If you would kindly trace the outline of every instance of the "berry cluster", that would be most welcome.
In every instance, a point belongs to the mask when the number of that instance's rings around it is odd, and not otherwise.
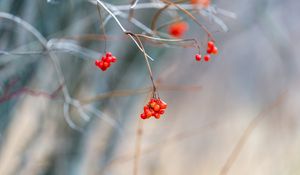
[[[152,116],[156,118],[157,119],[159,119],[162,114],[164,114],[166,107],[167,109],[167,104],[163,101],[161,99],[151,98],[147,105],[144,106],[144,113],[143,113],[139,116],[143,119],[147,119],[151,117]]]
[[[185,34],[189,27],[187,23],[183,21],[179,22],[177,22],[170,25],[169,28],[169,34],[174,37],[176,38],[180,38]]]
[[[207,44],[207,48],[206,53],[207,53],[204,57],[204,61],[208,62],[209,60],[210,62],[211,56],[209,55],[213,54],[214,55],[218,54],[218,49],[215,45],[213,41],[209,41]],[[200,54],[196,54],[195,57],[196,61],[201,61],[202,56]]]
[[[111,52],[107,52],[104,57],[103,55],[101,59],[102,60],[97,60],[95,61],[95,65],[101,69],[103,71],[105,71],[110,67],[111,63],[115,63],[117,60],[118,59],[114,56],[113,56]]]
[[[214,55],[218,54],[218,50],[213,41],[209,41],[207,45],[207,54],[214,54]]]

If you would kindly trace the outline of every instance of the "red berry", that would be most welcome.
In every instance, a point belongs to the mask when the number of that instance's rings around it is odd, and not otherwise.
[[[111,57],[112,55],[112,53],[110,52],[106,52],[106,57]]]
[[[147,110],[149,110],[149,107],[148,106],[144,106],[144,112]]]
[[[208,41],[207,46],[209,48],[213,48],[214,46],[214,42],[212,41]]]
[[[117,60],[117,58],[113,56],[111,58],[111,62],[115,63]]]
[[[158,104],[156,102],[152,102],[148,105],[152,108],[154,108],[155,104],[156,105]]]
[[[212,50],[212,54],[216,54],[214,55],[218,54],[218,50],[216,46],[214,46]]]
[[[146,110],[145,113],[145,114],[148,118],[152,116],[152,112],[150,110]]]
[[[207,54],[212,54],[213,51],[213,47],[211,47],[209,48],[208,46],[207,50]]]
[[[96,60],[95,63],[95,65],[99,67],[100,61],[101,60]]]
[[[165,110],[164,109],[160,109],[159,112],[159,114],[164,114]]]
[[[103,61],[107,61],[108,60],[107,57],[103,56],[102,56],[101,60]]]
[[[101,61],[103,60],[99,61],[99,67],[103,67],[103,61]]]
[[[160,100],[160,104],[159,104],[161,109],[166,109],[167,107],[167,105],[164,101]]]
[[[188,29],[188,25],[187,23],[182,21],[183,22],[180,22],[174,23],[169,26],[169,34],[173,36],[173,37],[180,38],[181,38]]]
[[[104,63],[103,61],[103,67],[107,67],[106,68],[110,67],[110,63],[105,61]]]
[[[154,111],[157,112],[160,110],[160,107],[157,103],[153,108]]]
[[[144,113],[139,116],[143,119],[147,119],[147,117],[145,113]]]
[[[103,71],[106,71],[107,69],[107,67],[103,67],[105,66],[99,68]]]
[[[154,116],[156,112],[152,109],[150,109],[151,115],[152,116]]]
[[[159,119],[160,118],[160,114],[157,113],[153,116],[157,119]]]
[[[201,55],[200,54],[196,54],[195,57],[196,61],[201,61]]]
[[[206,55],[205,54],[204,59],[206,62],[210,61],[210,57],[211,59],[210,55]]]

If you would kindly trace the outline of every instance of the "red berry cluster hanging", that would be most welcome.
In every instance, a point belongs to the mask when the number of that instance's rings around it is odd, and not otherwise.
[[[95,61],[95,65],[101,69],[102,71],[106,71],[111,65],[111,63],[115,63],[117,60],[118,59],[114,56],[113,56],[111,52],[106,52],[105,56],[102,57],[101,60],[97,60]]]
[[[207,45],[207,54],[211,54],[215,55],[218,54],[218,50],[213,41],[209,41]]]
[[[165,111],[167,107],[167,104],[159,98],[151,98],[147,105],[144,106],[144,113],[143,113],[139,116],[143,119],[147,119],[151,117],[152,116],[158,119],[160,118],[162,114],[164,114]]]
[[[207,48],[206,53],[208,54],[204,55],[204,56],[203,60],[207,62],[210,61],[211,57],[210,55],[214,55],[218,54],[218,49],[215,45],[213,41],[209,41],[207,44]],[[200,55],[202,54],[196,54],[195,56],[195,60],[197,61],[201,61],[202,56]]]

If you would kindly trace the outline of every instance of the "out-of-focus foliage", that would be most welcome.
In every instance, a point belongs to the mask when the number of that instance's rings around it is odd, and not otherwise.
[[[162,97],[168,102],[169,107],[167,112],[161,120],[148,120],[144,122],[139,163],[139,174],[170,174],[175,175],[192,174],[261,174],[266,175],[299,174],[300,135],[299,108],[300,103],[299,84],[299,73],[300,63],[298,57],[300,44],[299,1],[293,0],[282,1],[262,0],[239,0],[219,1],[215,0],[212,5],[235,12],[237,19],[226,17],[208,19],[199,17],[215,35],[221,53],[208,64],[200,64],[194,61],[195,49],[189,48],[166,48],[146,43],[146,50],[155,60],[151,64]],[[0,11],[17,16],[30,24],[47,39],[51,52],[55,54],[62,69],[62,74],[71,98],[79,100],[88,111],[86,115],[76,108],[76,104],[70,106],[70,117],[77,126],[83,128],[81,132],[71,128],[65,119],[64,108],[65,98],[61,82],[49,53],[36,38],[22,26],[4,18],[0,18],[0,175],[24,174],[83,175],[106,174],[126,175],[133,173],[136,132],[142,107],[148,101],[150,82],[143,56],[131,40],[125,37],[115,21],[109,20],[106,26],[108,49],[114,53],[120,60],[107,71],[102,72],[94,66],[94,60],[101,56],[104,46],[103,37],[81,37],[101,34],[99,19],[96,6],[92,2],[81,0],[26,0],[0,0]],[[135,10],[135,18],[149,25],[154,10]],[[190,21],[190,29],[186,37],[199,37],[199,28]],[[124,19],[119,17],[125,27],[136,32],[143,32]],[[130,3],[115,0],[108,3],[121,5]],[[230,30],[226,33],[218,32],[228,28]],[[91,98],[99,95],[97,101]],[[161,20],[169,20],[163,16]]]

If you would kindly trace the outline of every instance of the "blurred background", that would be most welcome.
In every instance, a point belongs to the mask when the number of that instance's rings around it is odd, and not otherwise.
[[[299,58],[300,34],[299,11],[300,1],[292,0],[246,0],[212,1],[211,6],[200,15],[196,14],[199,21],[207,26],[214,35],[220,53],[209,62],[196,62],[193,57],[198,51],[194,48],[187,48],[164,45],[158,45],[144,41],[147,53],[156,60],[150,62],[161,99],[168,103],[167,111],[160,120],[151,119],[142,121],[139,116],[151,93],[151,84],[143,55],[132,41],[124,35],[114,20],[106,17],[109,15],[101,9],[105,23],[108,50],[119,59],[104,73],[93,64],[104,52],[104,39],[96,6],[92,1],[80,0],[0,0],[0,175],[94,175],[98,174],[113,175],[141,174],[146,175],[226,175],[280,175],[284,174],[295,175],[300,174],[300,128]],[[111,0],[108,5],[116,14],[126,29],[136,33],[148,32],[138,26],[132,21],[136,20],[149,27],[153,16],[157,9],[135,9],[134,20],[129,22],[127,17],[129,1]],[[189,23],[189,29],[184,38],[194,38],[205,43],[205,34],[192,20],[186,19]],[[157,24],[162,24],[171,20],[174,10],[163,12]],[[220,10],[214,18],[209,10]],[[124,9],[117,12],[119,6]],[[140,0],[141,4],[149,2]]]

